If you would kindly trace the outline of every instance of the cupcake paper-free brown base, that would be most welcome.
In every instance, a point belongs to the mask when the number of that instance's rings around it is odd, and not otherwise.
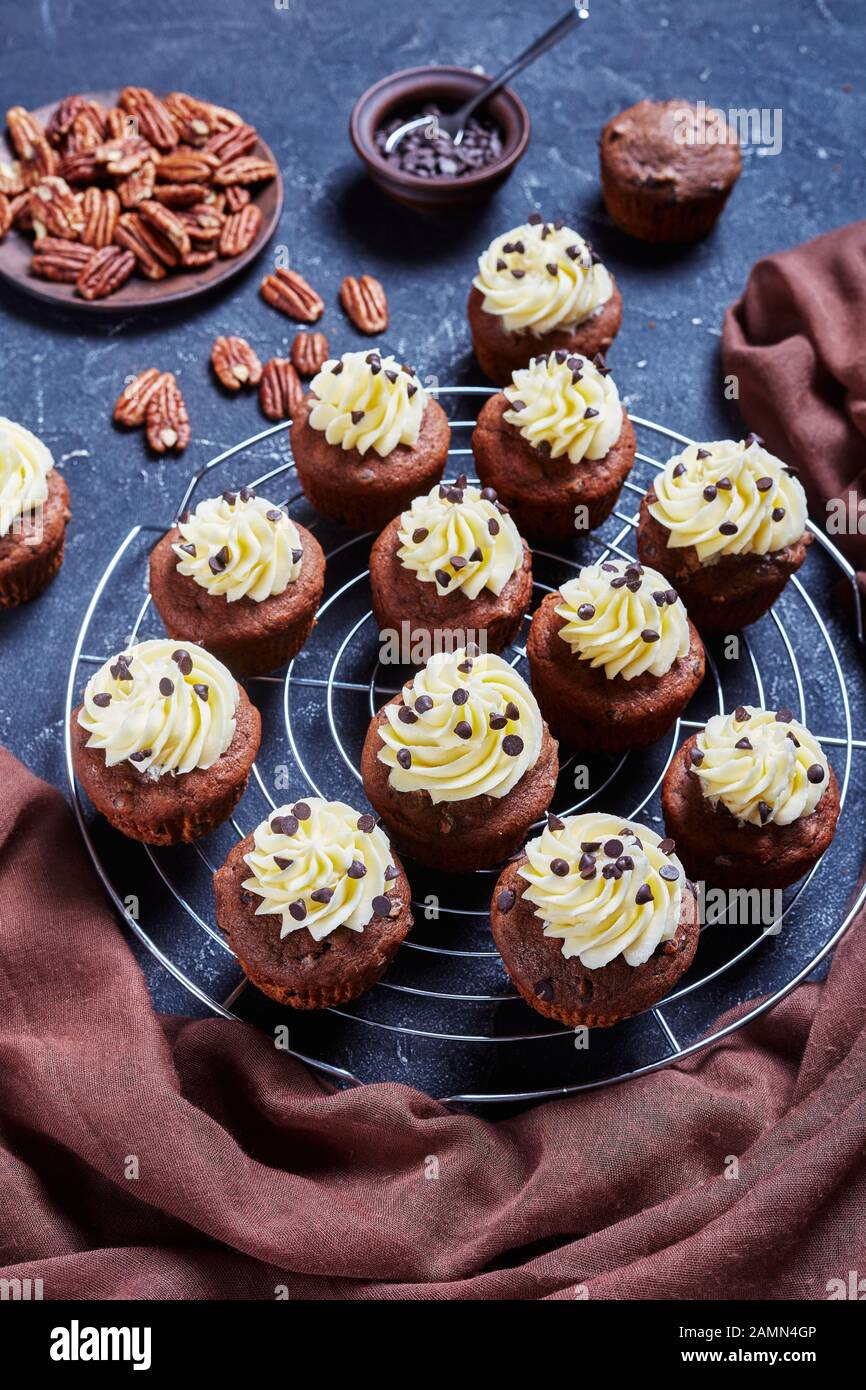
[[[607,352],[619,329],[622,312],[621,296],[611,276],[613,287],[612,297],[571,332],[553,332],[540,336],[511,333],[504,328],[501,318],[483,310],[483,294],[474,285],[470,293],[467,308],[475,355],[482,370],[496,386],[504,387],[510,383],[513,372],[527,365],[534,356],[547,356],[550,352],[560,349],[590,357]]]
[[[544,814],[553,796],[559,771],[556,742],[544,727],[539,758],[504,798],[483,795],[462,801],[434,802],[427,791],[398,792],[389,785],[389,768],[376,756],[382,744],[379,731],[387,717],[381,709],[370,725],[362,752],[361,769],[366,795],[400,849],[425,866],[452,872],[465,872],[498,865],[522,844],[531,825]],[[388,703],[401,705],[401,695]]]
[[[582,660],[558,634],[566,622],[554,611],[561,598],[558,591],[546,596],[533,618],[527,643],[532,688],[544,717],[556,737],[570,746],[614,751],[648,746],[662,737],[680,715],[703,680],[705,665],[703,644],[693,624],[689,622],[691,645],[685,657],[676,661],[663,677],[645,674],[628,681],[618,676],[610,680],[602,668],[592,668],[588,661]]]
[[[375,542],[370,556],[370,577],[373,611],[380,630],[392,629],[402,634],[402,623],[408,623],[412,643],[423,637],[428,655],[447,632],[467,634],[457,645],[466,645],[471,641],[491,652],[498,652],[516,638],[532,595],[531,553],[524,540],[522,565],[510,578],[498,596],[485,588],[475,599],[469,599],[461,588],[440,596],[435,583],[421,581],[416,573],[403,565],[398,556],[400,521],[399,517],[392,520]]]
[[[317,399],[308,393],[298,408],[291,429],[291,443],[299,481],[306,497],[324,516],[358,530],[381,529],[395,516],[407,509],[415,497],[427,492],[441,477],[447,462],[450,434],[447,416],[436,400],[428,399],[423,415],[418,441],[413,447],[399,445],[384,459],[371,449],[365,454],[328,443],[323,432],[310,426],[309,417]]]
[[[261,899],[241,886],[251,872],[242,857],[252,851],[254,840],[252,833],[233,848],[214,879],[217,919],[246,975],[258,989],[281,1004],[304,1010],[323,1008],[355,999],[379,980],[412,926],[411,888],[397,857],[391,857],[400,874],[385,887],[393,906],[391,916],[375,915],[360,933],[342,925],[317,943],[305,926],[280,938],[280,918],[275,914],[255,915]]]
[[[54,469],[47,477],[47,499],[33,516],[14,524],[10,531],[0,539],[0,608],[16,607],[38,596],[47,586],[59,570],[63,560],[66,525],[70,519],[69,492],[65,479]]]
[[[191,577],[180,574],[173,545],[183,540],[175,526],[155,546],[150,555],[150,589],[154,602],[170,637],[200,644],[230,668],[235,676],[264,674],[285,664],[300,650],[311,633],[324,586],[325,562],[321,548],[311,533],[296,523],[302,546],[301,572],[283,593],[258,602],[247,596],[230,603],[224,595],[211,594]]]
[[[690,885],[684,885],[678,931],[669,942],[660,943],[650,958],[641,966],[630,966],[621,955],[599,969],[587,969],[577,957],[565,958],[560,938],[545,936],[541,919],[535,915],[534,905],[522,896],[526,883],[517,870],[527,862],[525,856],[504,868],[493,894],[490,917],[492,934],[509,976],[525,1002],[540,1014],[569,1026],[607,1027],[644,1010],[666,995],[690,966],[696,951],[699,935],[698,901]]]
[[[798,541],[782,550],[764,555],[750,554],[722,556],[713,564],[702,564],[694,547],[670,548],[668,544],[670,532],[649,513],[649,504],[657,499],[652,486],[641,503],[637,545],[639,559],[645,565],[656,569],[667,577],[676,588],[690,615],[702,629],[712,632],[733,632],[756,621],[771,608],[790,578],[803,563],[811,536],[807,531]]]
[[[698,738],[695,734],[682,745],[670,764],[663,783],[662,804],[666,832],[676,840],[678,855],[691,877],[722,888],[750,887],[782,890],[805,875],[828,848],[834,836],[840,808],[839,789],[835,774],[830,767],[828,784],[813,813],[787,826],[739,824],[736,818],[723,810],[715,810],[702,791],[700,778],[690,770],[690,753]]]
[[[633,428],[625,411],[620,435],[604,459],[573,462],[566,456],[553,461],[525,440],[516,426],[502,418],[511,405],[502,391],[485,402],[472,437],[472,446],[481,482],[494,489],[522,532],[545,539],[574,537],[599,527],[613,509],[634,461],[636,442]],[[586,525],[576,527],[576,506],[587,508]]]
[[[241,687],[234,736],[228,748],[209,769],[195,769],[187,773],[151,778],[139,771],[127,760],[108,768],[103,750],[87,747],[88,733],[77,721],[81,705],[71,715],[72,754],[76,775],[89,799],[115,829],[132,839],[159,846],[193,841],[211,832],[228,818],[245,791],[252,764],[258,751],[262,727],[259,713]]]

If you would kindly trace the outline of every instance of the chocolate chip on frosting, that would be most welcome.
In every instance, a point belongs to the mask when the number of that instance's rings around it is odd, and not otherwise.
[[[505,715],[496,713],[494,713],[489,716],[489,724],[491,729],[498,730],[507,727],[508,721]]]
[[[734,522],[726,521],[720,525],[719,530],[722,535],[733,535],[737,533],[738,527]]]
[[[659,843],[658,848],[664,855],[670,855],[676,849],[675,840],[668,836]]]
[[[739,705],[734,712],[734,719],[738,722],[747,722],[750,718],[749,710],[745,706]]]
[[[547,813],[547,827],[552,832],[560,831],[565,828],[563,819],[551,812]]]
[[[173,694],[174,690],[174,683],[169,677],[162,677],[159,682],[159,691],[161,695],[167,698]]]
[[[310,894],[311,900],[317,903],[326,904],[330,902],[333,896],[334,892],[333,888],[327,886],[315,890]]]
[[[780,522],[784,517],[786,513],[784,507],[777,507],[773,509],[771,516],[774,522]]]
[[[747,751],[753,751],[753,746],[751,742],[746,736],[737,741],[734,745],[736,749]]]
[[[452,691],[451,700],[456,705],[461,706],[467,702],[469,698],[469,690],[463,687],[458,687]]]
[[[425,540],[429,534],[429,532],[427,528],[420,527],[413,531],[412,538],[413,543],[419,544]]]
[[[93,696],[93,704],[100,708],[106,708],[111,702],[111,695],[107,693],[98,693]]]
[[[579,606],[577,612],[579,618],[587,622],[595,616],[595,606],[589,603],[584,603]]]
[[[431,697],[425,694],[418,697],[415,702],[415,711],[419,714],[423,714],[429,711],[433,706],[433,701]]]
[[[513,722],[518,721],[520,717],[520,713],[519,709],[515,703],[511,701],[506,704],[505,713],[507,719]]]
[[[687,472],[685,463],[679,462],[672,471],[672,475],[675,479]]]
[[[311,815],[311,811],[307,802],[300,801],[294,804],[293,810],[294,814],[299,821],[303,821],[309,819]]]
[[[794,718],[792,711],[786,707],[782,707],[775,713],[775,719],[777,722],[788,723],[792,722]]]
[[[291,916],[298,921],[303,921],[307,915],[307,908],[303,899],[299,899],[289,904],[289,911]]]
[[[373,897],[371,905],[375,915],[383,917],[390,916],[392,905],[390,899],[384,895],[377,895]]]
[[[613,838],[604,843],[603,848],[605,854],[611,859],[616,860],[623,852],[624,847],[621,840]]]
[[[434,572],[434,576],[440,587],[447,588],[450,584],[451,578],[445,570],[438,569]]]
[[[400,872],[396,865],[389,865],[386,869],[384,875],[386,881],[393,881],[399,877]]]
[[[412,724],[416,722],[418,717],[416,713],[406,706],[401,706],[398,710],[398,717],[399,721],[408,724]]]
[[[397,753],[396,758],[399,766],[407,771],[411,766],[412,761],[411,752],[405,748],[401,748]]]
[[[487,528],[490,535],[495,536],[499,534],[500,530],[500,523],[494,518],[490,518],[487,523]]]
[[[702,750],[695,746],[690,749],[689,757],[693,765],[700,765],[704,759],[704,754]]]
[[[676,881],[679,877],[679,871],[675,865],[669,864],[664,864],[659,870],[659,874],[662,879],[669,881]]]
[[[701,447],[697,449],[696,458],[702,460],[711,457],[711,451]]]
[[[270,827],[273,832],[288,837],[294,836],[297,832],[300,824],[294,815],[287,815],[274,817],[270,822]]]
[[[763,825],[770,817],[772,813],[772,809],[767,802],[759,799],[758,806],[759,817]]]
[[[811,764],[807,770],[807,778],[810,783],[815,784],[820,784],[824,779],[825,775],[823,767],[819,764]]]
[[[467,740],[472,737],[472,727],[467,721],[463,720],[457,723],[454,727],[454,733],[462,739]]]
[[[710,484],[703,489],[703,496],[706,501],[711,501],[715,499],[717,495],[717,489],[715,485]]]
[[[226,567],[230,558],[230,552],[226,546],[222,546],[219,551],[209,558],[208,564],[212,573],[217,574],[221,573]]]
[[[357,824],[357,828],[364,833],[371,833],[376,827],[377,822],[376,817],[369,813],[363,813],[359,818]]]
[[[366,866],[362,862],[355,860],[346,868],[347,876],[353,879],[360,879],[366,876],[367,872]]]
[[[762,446],[764,443],[764,439],[754,432],[750,432],[746,437],[745,443],[747,447],[754,445]]]
[[[196,695],[201,699],[203,703],[207,703],[209,699],[209,686],[204,683],[194,683],[193,688]]]
[[[550,867],[551,871],[555,876],[564,877],[569,873],[569,864],[564,858],[555,858],[550,861]]]
[[[638,905],[642,905],[654,902],[652,890],[648,883],[644,883],[639,888],[635,896],[635,901]]]
[[[351,420],[353,424],[357,425],[363,420],[365,412],[362,410],[355,410],[351,412]]]
[[[147,760],[152,754],[153,749],[147,748],[130,754],[130,760],[136,762],[141,762]]]
[[[502,740],[502,747],[503,751],[507,756],[516,757],[523,751],[524,745],[523,739],[519,736],[514,734],[509,734]]]

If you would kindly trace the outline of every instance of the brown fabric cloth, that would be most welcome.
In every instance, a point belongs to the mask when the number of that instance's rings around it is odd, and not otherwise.
[[[764,437],[770,449],[799,470],[815,521],[826,526],[826,500],[855,491],[860,499],[866,498],[866,220],[843,227],[787,251],[768,256],[754,265],[742,297],[726,311],[722,345],[724,371],[739,378],[739,406],[750,427]],[[831,537],[859,571],[866,571],[866,533]]]
[[[800,988],[775,1011],[692,1062],[615,1088],[546,1104],[501,1123],[449,1111],[418,1092],[391,1084],[333,1093],[252,1027],[227,1021],[156,1017],[137,965],[105,901],[63,800],[0,748],[0,1210],[0,1277],[42,1278],[45,1298],[272,1298],[283,1285],[291,1298],[573,1298],[580,1284],[592,1299],[826,1298],[826,1281],[866,1269],[866,1003],[866,932],[854,926],[841,946],[827,983]],[[739,1156],[739,1178],[722,1176],[729,1155]],[[424,1176],[429,1156],[438,1159],[438,1181]],[[138,1160],[138,1178],[126,1177],[131,1155]]]

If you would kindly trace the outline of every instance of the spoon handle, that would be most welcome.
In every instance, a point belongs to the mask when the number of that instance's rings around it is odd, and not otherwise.
[[[465,121],[483,101],[493,94],[531,63],[561,41],[576,25],[590,16],[584,0],[575,0],[572,9],[535,40],[492,79],[467,105],[461,113]]]

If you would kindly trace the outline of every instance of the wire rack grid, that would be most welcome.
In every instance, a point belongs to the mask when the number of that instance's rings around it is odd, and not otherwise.
[[[694,965],[677,988],[643,1015],[608,1030],[593,1030],[589,1049],[577,1044],[573,1032],[540,1019],[516,996],[489,935],[487,908],[497,869],[452,877],[410,867],[416,925],[387,975],[366,997],[317,1018],[291,1016],[289,1052],[343,1085],[393,1077],[422,1087],[449,1103],[528,1101],[585,1090],[656,1070],[717,1042],[773,1006],[810,973],[834,947],[866,897],[866,885],[857,893],[857,831],[838,854],[835,843],[809,875],[786,894],[781,914],[769,926],[745,929],[709,914]],[[89,854],[116,909],[146,948],[204,1007],[225,1018],[247,1017],[270,1029],[287,1015],[248,986],[213,918],[211,878],[235,837],[242,838],[276,805],[308,793],[365,805],[357,758],[369,719],[412,673],[380,666],[377,630],[370,607],[367,559],[372,533],[349,537],[312,516],[304,519],[326,545],[328,584],[312,638],[284,672],[253,681],[270,738],[253,767],[250,787],[229,824],[200,844],[167,850],[135,846],[140,859],[130,868],[126,841],[98,826],[87,812],[72,766],[69,719],[86,671],[159,626],[147,591],[129,601],[153,539],[172,523],[135,525],[123,539],[100,577],[78,632],[69,672],[66,702],[66,764],[74,811]],[[827,583],[840,572],[852,587],[860,642],[864,634],[854,572],[823,532],[811,527],[825,569],[823,586],[795,576],[771,614],[740,640],[745,659],[732,664],[710,643],[705,684],[667,739],[646,755],[564,757],[553,808],[560,816],[593,807],[658,822],[658,795],[664,772],[683,736],[735,702],[789,704],[820,739],[837,772],[844,809],[855,756],[866,750],[866,740],[855,736],[851,700],[859,713],[864,696],[861,680],[850,686],[844,669],[858,664],[839,645],[837,622],[820,611]],[[659,444],[682,447],[693,441],[670,429],[632,414],[641,446],[617,507],[605,527],[578,543],[580,557],[534,549],[534,604],[590,559],[633,557],[626,548],[636,526],[638,501],[663,461],[654,456]],[[293,479],[285,421],[217,455],[190,478],[174,516],[182,514],[209,475],[267,441],[286,450],[278,465],[248,481],[233,473],[230,485],[263,488]],[[147,913],[131,909],[127,886],[140,879],[144,854],[157,889]],[[488,387],[438,387],[440,395],[466,403],[493,394]],[[525,671],[525,648],[520,636],[505,657]],[[472,451],[468,443],[451,448],[451,459],[471,458]],[[475,419],[451,419],[454,432],[474,428]],[[281,505],[306,506],[297,489]],[[94,635],[102,654],[87,650]]]

